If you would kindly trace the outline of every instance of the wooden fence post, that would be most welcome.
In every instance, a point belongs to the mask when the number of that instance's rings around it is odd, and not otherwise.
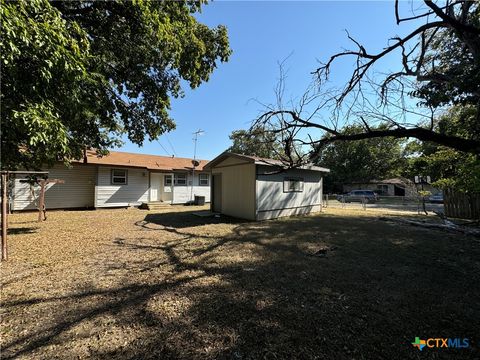
[[[451,189],[446,189],[444,193],[445,196],[444,201],[444,211],[446,216],[457,218],[461,218],[477,220],[480,219],[480,193],[467,194],[456,192]]]
[[[38,218],[38,222],[40,222],[44,221],[45,215],[45,185],[46,181],[44,180],[40,180],[40,189],[39,202],[39,206],[38,210],[39,210]]]
[[[1,260],[4,261],[8,259],[7,248],[7,237],[8,217],[7,210],[8,202],[7,187],[8,173],[1,173],[1,179],[2,201],[1,225],[2,245],[1,243],[2,251]]]

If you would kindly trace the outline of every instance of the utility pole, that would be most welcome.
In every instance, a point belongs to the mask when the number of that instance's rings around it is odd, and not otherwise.
[[[196,156],[196,152],[198,136],[204,134],[204,131],[200,129],[193,133],[194,137],[192,140],[194,141],[194,154],[192,164],[193,165],[192,172],[192,176],[191,195],[191,201],[195,200],[194,199],[193,196],[194,180],[195,168],[198,164],[197,163]]]

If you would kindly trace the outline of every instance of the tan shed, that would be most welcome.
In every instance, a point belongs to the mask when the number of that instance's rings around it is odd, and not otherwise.
[[[312,165],[301,166],[301,168],[287,169],[280,161],[237,154],[229,152],[224,152],[204,166],[204,170],[210,171],[212,176],[211,197],[211,207],[212,211],[239,218],[254,220],[263,220],[286,216],[304,214],[321,211],[323,175],[330,170]]]

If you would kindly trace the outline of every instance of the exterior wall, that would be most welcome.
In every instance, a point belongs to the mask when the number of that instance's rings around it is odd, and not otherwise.
[[[289,170],[285,172],[276,174],[265,174],[272,170],[265,166],[258,166],[257,174],[256,189],[257,198],[256,215],[257,220],[262,220],[275,218],[321,211],[322,193],[322,173],[315,171],[296,169]],[[304,179],[304,187],[303,192],[284,192],[284,177],[299,177]]]
[[[313,205],[311,206],[306,206],[294,208],[279,209],[277,210],[259,212],[257,215],[257,220],[261,221],[262,220],[266,220],[273,219],[281,217],[295,216],[300,215],[305,215],[311,213],[322,212],[321,205]]]
[[[235,158],[229,158],[220,163],[212,169],[212,174],[221,174],[222,178],[222,201],[221,212],[226,215],[244,219],[255,220],[255,165],[251,163],[247,163]]]
[[[49,184],[46,186],[45,199],[46,209],[94,207],[94,197],[96,170],[96,166],[86,165],[74,164],[72,168],[68,168],[61,164],[57,164],[52,168],[44,170],[49,172],[49,178],[53,179],[55,178],[64,180],[65,184]],[[36,209],[35,202],[38,198],[40,187],[35,185],[35,200],[32,196],[29,184],[20,182],[25,176],[15,178],[14,182],[12,202],[12,210],[32,210]]]
[[[233,157],[229,157],[224,160],[216,165],[215,168],[219,168],[222,167],[235,165],[242,164],[249,164],[250,162],[246,160],[242,159],[232,156]]]
[[[127,185],[111,185],[111,170],[118,167],[110,167],[98,166],[97,181],[95,189],[95,207],[116,207],[137,206],[141,205],[141,203],[149,201],[149,177],[148,170],[139,168],[125,168],[128,170],[127,181]]]
[[[126,168],[128,172],[126,185],[111,185],[111,170],[118,167],[111,167],[92,165],[83,165],[75,164],[71,169],[61,165],[56,165],[52,168],[48,169],[50,178],[56,178],[64,180],[65,184],[49,184],[46,188],[45,200],[47,209],[95,207],[118,207],[137,206],[150,201],[150,183],[148,170],[139,168]],[[12,195],[12,210],[36,210],[35,200],[39,194],[39,186],[35,187],[35,197],[32,197],[29,184],[20,182],[24,177],[15,179]],[[191,174],[188,174],[186,186],[177,186],[173,188],[175,204],[185,203],[191,199]],[[208,186],[199,186],[199,174],[195,173],[193,195],[205,196],[205,202],[210,202],[210,191],[211,177]],[[163,185],[163,178],[161,184]]]
[[[187,176],[187,185],[183,186],[175,185],[173,188],[173,204],[183,204],[193,199],[192,198],[192,176],[191,171]],[[199,186],[199,174],[196,172],[194,176],[193,189],[193,197],[196,195],[205,197],[205,202],[210,202],[210,194],[211,176],[209,177],[209,186]]]

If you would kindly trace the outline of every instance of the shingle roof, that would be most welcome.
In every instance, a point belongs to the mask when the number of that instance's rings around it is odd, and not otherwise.
[[[234,157],[245,160],[252,163],[260,165],[273,166],[284,168],[287,169],[290,165],[279,160],[265,158],[254,156],[247,155],[234,153],[225,151],[214,159],[206,164],[206,169],[210,169],[228,157]],[[297,167],[298,169],[318,171],[325,172],[330,172],[330,170],[326,168],[315,166],[312,164],[306,164]]]
[[[181,170],[188,170],[193,168],[192,159],[186,158],[170,157],[154,155],[141,154],[124,152],[110,151],[109,155],[101,157],[98,156],[94,150],[87,150],[87,164],[94,164],[114,166],[139,167],[151,170],[162,170],[166,171]],[[206,160],[197,160],[200,164],[194,168],[201,172],[208,161]]]

